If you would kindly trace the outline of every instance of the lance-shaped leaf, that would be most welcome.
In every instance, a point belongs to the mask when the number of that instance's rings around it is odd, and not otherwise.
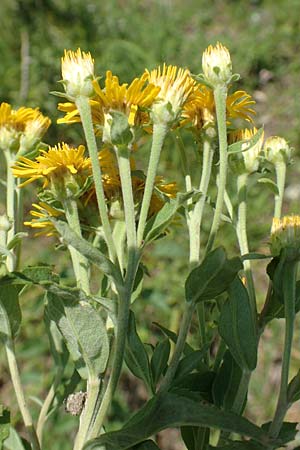
[[[221,335],[238,365],[243,369],[251,371],[255,369],[257,361],[257,350],[258,340],[255,319],[252,314],[249,297],[247,290],[240,279],[237,276],[228,289],[229,297],[222,307],[219,322],[219,331]]]
[[[51,292],[47,292],[47,299],[48,303],[46,309],[48,317],[55,322],[65,341],[71,357],[77,370],[83,378],[96,377],[103,373],[105,370],[109,354],[109,342],[104,323],[97,310],[87,303],[79,302],[78,299],[71,296],[58,295]]]
[[[132,450],[159,450],[159,448],[155,443],[155,442],[151,440],[147,440],[143,442],[135,446],[134,446]]]
[[[19,329],[22,317],[20,308],[19,303],[19,293],[22,287],[19,285],[7,284],[0,287],[0,338],[4,340],[8,338],[13,339],[16,335]]]
[[[164,232],[169,225],[177,211],[182,206],[186,203],[188,199],[195,198],[199,196],[198,192],[191,191],[187,193],[178,193],[176,199],[169,199],[167,203],[163,206],[161,210],[147,222],[144,235],[144,240],[146,244],[154,240]]]
[[[128,330],[125,357],[125,361],[128,367],[135,376],[143,380],[149,388],[153,391],[153,386],[148,356],[144,346],[137,332],[134,314],[131,310],[130,313]]]
[[[164,429],[182,426],[205,426],[224,430],[247,436],[261,443],[267,447],[270,441],[266,432],[246,419],[230,412],[225,412],[212,405],[202,402],[198,402],[186,397],[180,396],[170,392],[153,397],[127,424],[124,428],[118,431],[106,433],[84,445],[84,450],[125,450],[130,449],[151,436]]]
[[[192,270],[187,279],[185,284],[186,300],[189,302],[196,302],[214,299],[217,296],[226,290],[237,274],[243,267],[240,258],[236,257],[228,260],[225,251],[221,246],[207,255],[201,264]]]
[[[169,339],[165,338],[167,339],[165,339],[158,343],[154,349],[153,354],[151,360],[151,370],[153,378],[154,384],[155,385],[156,385],[160,378],[160,377],[164,372],[167,366],[168,361],[170,353],[171,346],[170,345]]]
[[[1,414],[0,417],[0,448],[4,448],[2,447],[3,441],[4,441],[9,437],[10,431],[10,413],[7,409],[3,409]]]
[[[228,155],[232,154],[246,151],[253,147],[260,139],[265,129],[261,128],[260,128],[254,136],[253,136],[249,139],[245,139],[234,143],[228,146]]]
[[[117,287],[121,287],[123,284],[122,276],[120,272],[117,268],[108,258],[92,245],[87,241],[79,236],[69,226],[66,222],[60,220],[56,220],[51,218],[52,221],[63,240],[66,244],[70,245],[74,248],[81,254],[87,258],[90,262],[94,264],[104,273],[108,276],[113,279]]]

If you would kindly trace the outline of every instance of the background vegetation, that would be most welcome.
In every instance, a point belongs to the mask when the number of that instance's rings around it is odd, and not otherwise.
[[[189,67],[193,73],[201,72],[201,55],[206,46],[219,40],[230,49],[235,71],[242,75],[239,86],[251,93],[256,101],[257,126],[265,125],[266,135],[278,134],[286,138],[295,149],[295,164],[289,169],[285,211],[299,212],[300,185],[297,153],[300,143],[299,123],[300,107],[299,75],[300,69],[300,5],[298,0],[210,0],[143,0],[111,0],[106,2],[94,0],[0,0],[0,55],[0,101],[6,101],[17,107],[23,105],[39,108],[54,121],[45,141],[52,144],[62,141],[78,144],[84,142],[80,127],[57,126],[56,121],[60,114],[56,111],[57,99],[48,92],[59,89],[60,61],[64,48],[90,50],[96,61],[96,71],[101,77],[108,68],[120,76],[121,81],[127,82],[147,68],[151,68],[163,62]],[[183,229],[178,228],[149,254],[147,262],[150,276],[136,307],[139,319],[139,331],[144,341],[150,342],[149,328],[156,317],[165,318],[166,326],[176,330],[181,315],[174,312],[173,304],[181,304],[180,291],[187,262],[187,252]],[[41,300],[37,294],[37,298],[23,296],[24,321],[17,349],[21,359],[23,379],[33,402],[44,395],[52,370],[41,312]],[[263,357],[250,389],[251,405],[246,413],[259,423],[265,421],[274,407],[273,393],[279,372],[278,349],[281,344],[281,325],[279,321],[267,330],[262,340]],[[253,206],[249,222],[253,250],[266,249],[272,211],[270,193],[260,186],[253,189],[250,200]],[[65,271],[66,281],[70,277],[62,253],[53,252],[51,240],[28,239],[23,257],[24,265],[41,261],[52,262],[58,271]],[[118,426],[143,399],[144,392],[125,375],[122,379],[123,394],[117,398],[112,414],[112,426]],[[51,433],[46,444],[52,450],[69,448],[66,439],[72,432],[75,419],[66,415],[61,421],[58,416],[50,419]],[[171,180],[181,183],[179,160],[174,143],[170,141],[163,154],[161,173]],[[13,405],[11,386],[8,379],[4,354],[1,353],[1,368],[2,402]],[[221,240],[234,254],[235,244],[230,226],[225,224]],[[166,450],[181,450],[172,434],[168,434],[161,447]],[[258,270],[256,280],[264,291],[266,281]],[[28,190],[26,208],[30,208],[32,196]],[[295,353],[295,365],[300,356]]]

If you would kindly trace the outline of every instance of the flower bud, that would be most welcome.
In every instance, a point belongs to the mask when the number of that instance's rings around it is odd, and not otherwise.
[[[285,248],[289,248],[300,249],[300,216],[285,216],[281,219],[273,218],[271,233],[271,250],[274,255],[279,255],[281,250]]]
[[[51,123],[51,120],[47,117],[44,116],[39,112],[36,117],[32,120],[27,122],[24,131],[21,136],[20,141],[20,149],[17,155],[23,155],[32,150],[40,141],[43,135],[45,134]]]
[[[72,100],[79,96],[90,97],[94,91],[92,81],[94,77],[94,61],[90,53],[83,52],[78,48],[76,52],[64,50],[64,56],[61,60],[61,65],[63,81],[64,83],[67,96]]]
[[[259,166],[259,155],[262,149],[264,134],[263,132],[261,136],[257,142],[247,150],[245,149],[250,145],[246,142],[242,144],[242,151],[237,153],[232,154],[230,160],[230,165],[233,171],[238,174],[248,173],[249,174],[257,171]],[[258,130],[254,127],[253,129],[247,129],[237,130],[229,134],[229,142],[232,143],[245,140],[249,140],[254,137]]]
[[[230,54],[227,48],[218,42],[215,46],[210,45],[204,52],[202,58],[202,67],[203,73],[205,78],[208,83],[215,87],[219,85],[226,85],[230,82],[232,75],[232,64]]]
[[[267,139],[265,143],[264,148],[265,158],[270,162],[275,165],[279,163],[288,163],[291,158],[291,149],[285,139],[278,136],[272,136]]]

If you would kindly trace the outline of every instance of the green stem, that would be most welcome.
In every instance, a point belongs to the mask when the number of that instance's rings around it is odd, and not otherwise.
[[[226,351],[226,345],[223,339],[221,337],[219,345],[215,358],[213,369],[214,372],[217,372],[221,363],[223,359],[223,357]]]
[[[117,325],[116,341],[115,346],[112,367],[110,378],[106,388],[89,437],[91,439],[97,436],[102,427],[117,387],[122,368],[126,343],[128,327],[131,298],[132,289],[140,255],[133,249],[129,249],[128,259],[128,263],[125,280],[124,288],[123,292],[119,292],[119,301]]]
[[[100,393],[101,384],[99,378],[93,378],[88,380],[87,387],[87,397],[84,408],[81,415],[80,420],[80,424],[78,432],[76,437],[74,446],[74,450],[81,450],[87,440],[89,440],[91,431],[95,417],[95,414],[97,410],[98,401]]]
[[[227,86],[217,86],[214,91],[214,97],[215,101],[219,143],[219,183],[216,203],[214,215],[209,237],[207,242],[206,253],[211,252],[219,226],[221,218],[222,211],[226,186],[227,172],[227,162],[228,157],[227,152],[227,139],[226,116],[226,108]]]
[[[249,252],[247,233],[247,190],[248,174],[244,173],[237,177],[238,203],[237,235],[240,249],[242,255],[248,254]],[[247,285],[247,289],[249,294],[250,304],[254,320],[256,320],[257,314],[256,299],[255,290],[252,273],[251,266],[251,262],[247,260],[243,262]]]
[[[190,326],[195,308],[195,304],[192,302],[187,302],[185,310],[182,320],[180,328],[173,355],[167,371],[159,388],[158,393],[161,393],[167,391],[174,378],[181,356],[183,351]]]
[[[138,227],[137,234],[137,244],[139,248],[142,245],[144,232],[148,214],[150,204],[152,196],[160,155],[164,140],[168,130],[168,126],[164,124],[154,124],[153,129],[153,137],[148,169],[147,174],[144,193],[140,214]]]
[[[182,169],[185,181],[185,186],[186,192],[188,192],[192,190],[192,184],[190,167],[186,154],[186,150],[180,134],[178,130],[176,133],[176,143],[180,153]],[[186,218],[188,227],[189,229],[192,211],[190,211],[187,207],[186,212]],[[188,199],[188,204],[192,204],[192,199]]]
[[[77,283],[77,286],[84,290],[86,293],[90,292],[89,280],[88,267],[88,263],[87,259],[71,246],[69,246],[69,250],[71,255],[72,261]],[[77,204],[75,199],[68,197],[63,200],[63,205],[65,212],[67,221],[69,225],[72,229],[78,236],[82,237],[79,217]]]
[[[241,415],[243,410],[248,389],[251,375],[250,371],[243,370],[241,378],[235,397],[231,410],[233,412],[239,415]]]
[[[208,189],[211,173],[213,157],[214,152],[210,140],[206,137],[204,141],[203,150],[203,158],[202,171],[201,178],[199,186],[199,190],[202,194],[200,198],[195,205],[194,210],[192,211],[189,229],[190,247],[190,262],[191,264],[199,262],[200,254],[200,248],[201,226],[205,204]]]
[[[56,373],[54,380],[44,401],[38,418],[37,427],[37,435],[40,446],[42,446],[42,442],[43,432],[44,426],[47,420],[47,416],[52,403],[55,397],[56,391],[61,381],[62,376],[64,369],[61,367],[59,367]]]
[[[31,415],[27,406],[25,398],[18,368],[14,348],[14,344],[12,340],[8,338],[5,344],[6,351],[7,357],[11,378],[19,407],[23,420],[25,426],[30,438],[33,450],[40,450],[40,446],[33,423]]]
[[[132,186],[131,171],[130,163],[129,152],[127,148],[122,150],[115,148],[116,153],[118,161],[121,183],[122,192],[124,209],[125,215],[126,231],[127,239],[127,247],[130,249],[136,249],[136,239],[135,214],[133,194]]]
[[[276,176],[276,180],[278,189],[278,195],[275,196],[275,198],[274,217],[279,219],[281,216],[283,199],[286,175],[286,165],[284,162],[280,162],[275,165]]]
[[[6,245],[14,238],[16,231],[16,180],[12,173],[11,167],[14,161],[14,159],[8,149],[5,153],[4,151],[7,167],[7,175],[6,198],[6,210],[9,222],[10,222],[10,228],[7,233],[7,240]],[[16,268],[16,259],[12,250],[12,257],[7,259],[7,267],[9,271],[14,271]]]
[[[97,145],[93,128],[91,110],[88,97],[78,97],[76,100],[76,105],[80,114],[81,119],[84,131],[89,153],[91,159],[93,175],[98,206],[101,221],[106,242],[111,259],[114,260],[116,255],[115,247],[113,242],[112,233],[107,210],[100,166],[98,158],[98,154]]]
[[[296,285],[297,267],[297,262],[293,261],[285,261],[283,271],[283,281],[282,279],[284,298],[285,322],[285,333],[283,357],[281,373],[281,377],[280,390],[275,415],[269,430],[270,437],[276,438],[279,433],[287,410],[289,406],[288,401],[288,389],[289,371],[291,356],[292,345],[294,328],[295,312]]]
[[[197,305],[197,314],[199,326],[199,348],[201,348],[205,345],[207,341],[206,333],[205,306],[205,302],[203,301],[204,302],[199,302]],[[204,360],[206,364],[209,364],[209,351],[205,354]]]
[[[17,233],[22,231],[23,225],[24,204],[24,191],[23,189],[18,187],[16,191],[17,203],[17,212],[16,227],[16,231]],[[15,251],[16,253],[16,269],[19,270],[20,261],[21,257],[21,242],[19,242],[17,246]],[[19,185],[21,180],[17,179],[17,185]]]
[[[124,221],[122,220],[117,220],[114,226],[113,233],[113,237],[117,254],[118,262],[119,260],[120,270],[122,274],[124,273],[125,263],[125,252],[126,230],[126,225]]]

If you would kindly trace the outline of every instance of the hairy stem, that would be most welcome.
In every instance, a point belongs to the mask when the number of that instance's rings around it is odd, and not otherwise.
[[[286,163],[284,162],[280,162],[275,165],[276,178],[278,190],[278,195],[275,196],[274,217],[279,219],[281,216],[283,199],[286,175]]]
[[[212,224],[206,248],[206,254],[212,250],[217,233],[219,228],[224,200],[225,191],[226,187],[228,155],[227,154],[227,139],[226,116],[226,108],[227,86],[219,86],[214,89],[214,95],[216,110],[219,144],[219,182],[215,210]]]

